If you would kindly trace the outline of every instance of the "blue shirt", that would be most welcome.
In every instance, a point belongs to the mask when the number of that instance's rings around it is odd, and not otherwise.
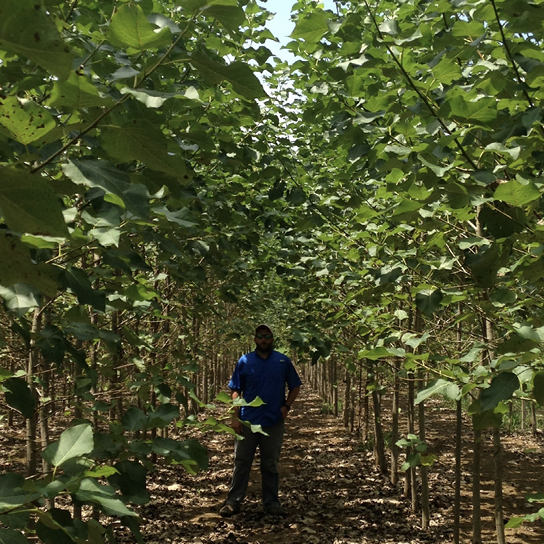
[[[240,357],[228,386],[231,390],[239,392],[249,404],[258,396],[266,403],[258,407],[249,407],[245,406],[241,407],[240,419],[263,427],[272,426],[279,422],[282,418],[281,408],[285,405],[286,397],[286,383],[289,391],[303,384],[291,361],[286,355],[274,350],[270,352],[268,358],[262,359],[256,350]]]

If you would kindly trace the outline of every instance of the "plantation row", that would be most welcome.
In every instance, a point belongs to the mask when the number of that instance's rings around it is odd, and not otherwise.
[[[457,404],[458,420],[472,421],[476,445],[481,432],[492,432],[498,472],[501,430],[513,400],[544,405],[542,255],[543,211],[542,96],[544,13],[540,4],[526,0],[432,0],[337,2],[335,13],[310,0],[293,4],[294,29],[286,48],[298,57],[292,65],[272,56],[266,41],[275,39],[265,25],[273,13],[254,0],[160,0],[155,2],[4,0],[0,16],[0,269],[2,380],[5,403],[25,418],[27,473],[7,472],[0,483],[3,536],[21,543],[36,535],[45,543],[63,538],[100,543],[113,535],[110,520],[79,519],[78,507],[86,505],[120,519],[142,540],[130,504],[148,501],[144,478],[158,458],[181,464],[191,472],[207,466],[203,447],[182,433],[201,404],[214,402],[238,355],[251,346],[248,336],[256,321],[272,323],[287,351],[310,373],[322,372],[331,386],[346,380],[345,421],[351,426],[367,398],[379,423],[382,395],[396,400],[397,383],[406,384],[409,428],[402,446],[415,449],[407,460],[425,486],[425,401],[435,394]],[[495,491],[497,543],[505,543],[499,475]],[[67,417],[60,443],[49,439],[51,417]],[[476,480],[473,542],[480,542]],[[47,509],[66,496],[76,510]],[[165,428],[180,423],[181,441],[169,437]],[[208,420],[205,426],[225,431],[222,421]],[[377,447],[378,462],[385,470],[384,449]],[[422,524],[429,522],[423,495]],[[376,423],[375,444],[383,443]]]

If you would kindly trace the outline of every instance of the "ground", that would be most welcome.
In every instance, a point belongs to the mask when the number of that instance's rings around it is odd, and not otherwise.
[[[421,529],[419,514],[411,514],[408,500],[404,498],[402,479],[396,488],[375,468],[371,452],[365,449],[357,437],[346,432],[340,419],[322,413],[322,403],[314,394],[302,394],[289,418],[281,464],[281,497],[288,514],[286,518],[273,518],[263,515],[260,503],[260,476],[255,465],[243,511],[229,520],[220,517],[218,512],[226,496],[232,472],[232,436],[209,433],[199,439],[210,451],[210,469],[195,477],[184,473],[182,467],[164,467],[150,477],[151,504],[137,508],[143,519],[143,534],[149,544],[213,543],[366,544],[382,543],[409,544],[432,544],[452,542],[453,482],[453,416],[441,409],[428,409],[429,440],[439,458],[429,472],[431,507],[431,527],[425,531]],[[505,496],[505,516],[522,515],[539,509],[524,499],[525,494],[544,490],[541,470],[544,462],[544,441],[527,436],[504,436]],[[491,452],[486,444],[483,455],[483,544],[496,542],[493,518],[493,465]],[[541,544],[544,540],[543,524],[538,522],[506,531],[508,544]],[[471,543],[470,450],[463,472],[462,543]]]

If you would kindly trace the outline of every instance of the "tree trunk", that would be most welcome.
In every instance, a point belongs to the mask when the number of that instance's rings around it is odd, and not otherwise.
[[[460,519],[461,497],[461,478],[462,434],[462,403],[460,399],[456,403],[456,431],[455,454],[455,472],[454,495],[454,508],[453,531],[453,544],[460,544]]]
[[[502,453],[500,432],[500,428],[498,427],[493,428],[493,449],[494,469],[495,483],[494,487],[495,491],[495,522],[497,537],[497,544],[506,544],[505,533],[503,510],[503,504],[502,483],[503,479],[502,470]]]
[[[383,430],[381,419],[381,407],[380,396],[375,386],[372,391],[373,406],[374,412],[374,424],[375,440],[374,444],[375,460],[376,464],[382,473],[386,474],[388,469],[387,465],[387,461],[385,453],[385,448]]]
[[[399,449],[397,445],[399,438],[399,408],[400,394],[398,373],[400,369],[400,359],[396,358],[395,361],[395,368],[392,407],[392,422],[391,455],[390,478],[391,485],[397,485],[398,481],[398,461]]]
[[[472,488],[473,522],[473,531],[472,544],[482,544],[481,535],[481,480],[480,476],[481,462],[481,442],[482,438],[480,430],[474,430],[473,470],[472,475],[473,484]]]
[[[34,377],[38,362],[38,350],[35,346],[35,339],[41,327],[41,311],[37,307],[34,311],[31,332],[30,348],[27,367],[27,382],[30,390],[35,400],[36,408],[38,404],[38,400],[34,383]],[[27,476],[34,476],[37,471],[37,450],[36,446],[37,436],[37,407],[31,417],[26,420],[26,472]]]
[[[423,465],[420,466],[421,484],[421,509],[422,529],[426,531],[429,527],[430,521],[429,490],[428,479],[428,467]],[[418,414],[419,436],[420,440],[424,442],[426,438],[425,427],[425,412],[424,401],[418,404]],[[424,386],[423,372],[420,371],[418,379],[418,388],[421,390]]]
[[[350,372],[346,369],[345,378],[345,391],[344,396],[343,419],[343,423],[345,428],[349,428],[350,417],[351,405],[351,376]]]

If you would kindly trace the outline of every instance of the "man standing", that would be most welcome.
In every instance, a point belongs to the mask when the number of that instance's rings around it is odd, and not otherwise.
[[[233,400],[241,396],[249,404],[258,396],[266,404],[256,407],[243,406],[235,409],[231,426],[244,440],[236,440],[233,479],[225,504],[220,511],[221,516],[229,517],[239,512],[247,489],[252,464],[257,447],[259,447],[261,460],[262,496],[265,514],[277,516],[287,515],[279,501],[279,482],[278,465],[285,427],[284,421],[299,392],[302,383],[290,359],[285,355],[273,349],[274,338],[271,328],[263,324],[257,327],[255,333],[256,350],[240,357],[229,383]],[[252,432],[242,421],[261,426],[266,435]],[[286,384],[289,391],[286,399]]]

